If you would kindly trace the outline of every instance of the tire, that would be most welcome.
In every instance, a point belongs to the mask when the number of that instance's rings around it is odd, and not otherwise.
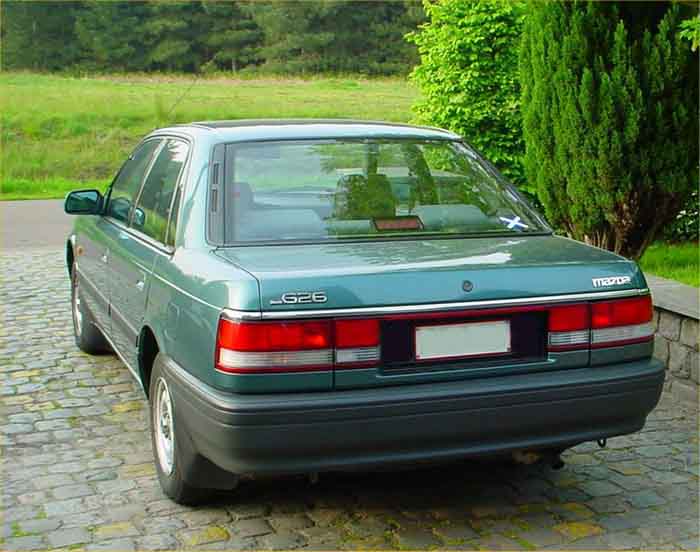
[[[203,501],[212,492],[190,485],[183,477],[184,470],[190,461],[192,453],[185,449],[183,432],[178,428],[176,422],[178,417],[168,383],[163,372],[160,367],[159,353],[154,360],[149,389],[149,401],[151,421],[151,438],[157,474],[163,492],[176,503],[186,505],[195,505]]]
[[[77,271],[74,264],[71,271],[71,307],[75,342],[79,349],[88,354],[97,354],[111,352],[111,348],[99,329],[95,324],[92,315],[86,307],[82,298]]]

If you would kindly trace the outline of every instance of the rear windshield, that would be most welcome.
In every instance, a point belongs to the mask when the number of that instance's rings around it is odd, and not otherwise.
[[[319,241],[353,239],[383,239],[397,237],[445,236],[540,232],[549,232],[546,223],[508,183],[473,151],[461,143],[448,141],[394,140],[374,140],[267,142],[239,144],[227,148],[226,221],[228,241],[239,242]]]

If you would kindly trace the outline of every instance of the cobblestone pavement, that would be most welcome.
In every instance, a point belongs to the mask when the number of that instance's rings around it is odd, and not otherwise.
[[[566,467],[558,472],[542,466],[515,467],[492,463],[465,462],[402,472],[323,475],[315,486],[301,476],[244,481],[238,491],[217,497],[207,508],[178,507],[163,496],[153,470],[145,402],[126,368],[113,356],[90,357],[78,351],[73,343],[69,309],[69,288],[61,254],[53,251],[16,252],[3,254],[0,328],[2,487],[4,549],[172,549],[177,548],[264,549],[308,547],[312,549],[383,548],[523,549],[542,548],[565,549],[698,549],[698,412],[683,411],[666,396],[641,433],[609,440],[606,450],[589,443],[565,453]]]

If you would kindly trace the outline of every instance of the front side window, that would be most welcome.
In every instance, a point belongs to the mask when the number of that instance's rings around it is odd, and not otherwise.
[[[226,163],[233,166],[225,185],[226,201],[227,242],[365,239],[417,236],[480,235],[541,232],[550,232],[545,222],[511,186],[473,151],[461,143],[441,140],[369,140],[272,142],[241,144],[228,149]]]
[[[168,139],[158,154],[144,183],[131,224],[135,228],[161,243],[165,243],[168,224],[178,181],[188,153],[188,146],[185,142],[174,139]]]
[[[153,155],[162,140],[149,140],[138,147],[123,166],[112,185],[106,209],[105,214],[124,223],[128,223],[132,210],[133,204]]]

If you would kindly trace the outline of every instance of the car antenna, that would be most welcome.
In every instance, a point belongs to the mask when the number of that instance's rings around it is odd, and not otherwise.
[[[201,73],[195,73],[194,79],[192,81],[189,85],[180,95],[171,106],[165,115],[163,119],[166,120],[169,118],[173,111],[180,103],[189,93],[200,78]]]

